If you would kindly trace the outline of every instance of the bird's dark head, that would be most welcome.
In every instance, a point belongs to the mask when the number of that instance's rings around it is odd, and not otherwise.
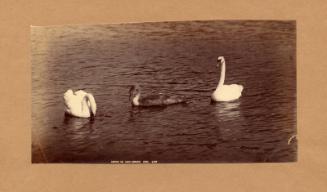
[[[137,85],[132,85],[129,91],[129,100],[132,101],[132,100],[136,95],[140,93],[140,86],[136,84]]]

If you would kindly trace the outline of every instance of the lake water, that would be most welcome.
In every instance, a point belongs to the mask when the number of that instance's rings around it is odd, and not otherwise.
[[[296,127],[296,26],[294,21],[195,21],[191,22],[172,22],[101,25],[84,25],[35,27],[31,27],[32,95],[32,163],[56,162],[97,163],[108,163],[112,161],[157,161],[161,163],[258,162],[288,162],[297,160],[297,143],[295,139],[288,145],[288,139],[297,132]],[[69,88],[86,90],[94,95],[98,106],[95,120],[64,117],[63,93]],[[141,86],[143,94],[159,93],[186,96],[190,102],[186,104],[169,106],[164,108],[132,108],[129,102],[129,87],[136,83]],[[217,57],[222,55],[226,58],[226,77],[225,84],[240,84],[244,86],[242,97],[232,102],[210,103],[210,96],[217,86],[221,70],[216,67]]]

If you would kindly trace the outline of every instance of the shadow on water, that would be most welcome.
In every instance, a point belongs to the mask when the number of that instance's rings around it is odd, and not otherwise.
[[[166,107],[164,106],[160,106],[156,107],[131,107],[129,111],[127,112],[129,112],[129,116],[128,121],[130,121],[130,122],[135,120],[135,118],[137,118],[141,116],[143,115],[141,114],[153,113],[151,114],[156,113],[158,113],[166,109]]]
[[[136,118],[138,118],[142,116],[142,114],[146,115],[147,114],[153,114],[151,115],[159,114],[162,112],[164,112],[166,110],[172,110],[175,108],[187,107],[188,105],[188,103],[180,103],[178,104],[157,106],[143,107],[139,107],[131,106],[129,112],[128,110],[129,116],[129,120],[127,121],[132,121]]]

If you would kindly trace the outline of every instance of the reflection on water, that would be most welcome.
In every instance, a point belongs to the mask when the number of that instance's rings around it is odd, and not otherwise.
[[[287,21],[199,21],[195,22],[171,22],[113,25],[32,27],[32,115],[33,120],[32,137],[32,161],[36,163],[43,162],[79,162],[106,163],[112,160],[155,160],[162,163],[177,162],[281,162],[296,160],[297,143],[287,144],[288,139],[296,132],[295,23]],[[64,116],[63,93],[70,88],[75,90],[83,88],[94,95],[98,107],[95,119],[91,120]],[[155,108],[134,108],[129,102],[129,88],[136,83],[142,85],[142,94],[151,94],[156,93],[184,96],[190,101],[186,104]],[[218,55],[226,56],[226,84],[238,83],[244,86],[243,96],[239,99],[231,102],[210,103],[210,96],[217,86],[220,72],[216,65]]]
[[[240,110],[240,100],[235,100],[237,101],[227,102],[221,102],[215,103],[215,108],[216,112],[215,114],[217,118],[219,121],[223,121],[236,120],[237,118],[241,118],[240,115],[241,115]]]
[[[234,141],[238,140],[239,137],[243,137],[242,132],[244,131],[242,126],[245,121],[243,116],[241,112],[240,104],[240,100],[234,100],[236,101],[227,102],[223,102],[215,103],[215,115],[218,120],[219,124],[219,128],[220,138],[224,140],[225,141]]]

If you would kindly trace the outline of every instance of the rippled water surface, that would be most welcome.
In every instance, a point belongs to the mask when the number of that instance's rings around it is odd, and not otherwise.
[[[195,22],[172,22],[106,25],[31,27],[32,59],[32,162],[85,162],[136,161],[149,160],[161,162],[279,162],[296,161],[297,147],[296,139],[288,145],[288,139],[296,133],[296,33],[295,22],[283,21],[199,21]],[[63,93],[69,88],[86,90],[93,93],[98,106],[97,114],[94,120],[64,117]],[[132,108],[128,100],[130,84],[140,84],[143,94],[158,93],[187,96],[189,104],[171,106],[164,108]],[[216,66],[217,56],[226,56],[226,84],[236,83],[245,86],[241,99],[232,102],[210,103],[210,96],[216,87],[221,73]]]

